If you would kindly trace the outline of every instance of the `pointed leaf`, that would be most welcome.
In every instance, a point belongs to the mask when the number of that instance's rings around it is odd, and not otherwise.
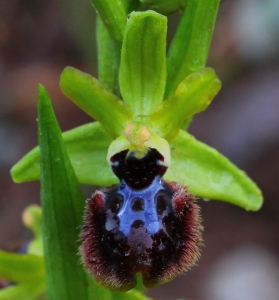
[[[39,125],[39,142],[41,154],[41,194],[43,217],[43,234],[46,272],[47,294],[49,300],[60,299],[74,300],[79,299],[88,300],[94,297],[97,299],[110,299],[110,293],[96,285],[84,269],[77,254],[79,246],[78,240],[79,236],[85,202],[81,188],[77,180],[69,159],[62,139],[61,132],[55,117],[48,94],[42,86],[39,86],[39,101],[38,105]]]
[[[14,299],[23,300],[35,300],[44,299],[45,293],[45,279],[43,278],[36,278],[32,280],[12,286],[0,290],[0,300],[16,300]]]
[[[20,282],[25,281],[39,277],[44,277],[44,261],[42,257],[32,254],[18,254],[10,253],[0,250],[0,278],[3,278],[8,281],[15,282]]]
[[[128,104],[133,111],[134,115],[134,121],[141,121],[144,116],[149,115],[163,99],[166,76],[166,40],[167,18],[152,11],[145,12],[132,12],[126,27],[121,55],[120,76],[120,82],[121,92],[124,102]]]
[[[102,84],[95,78],[72,67],[66,67],[61,75],[60,82],[60,86],[63,93],[68,97],[77,105],[91,116],[100,122],[109,136],[113,139],[122,134],[125,126],[132,121],[132,113],[124,104],[121,100],[104,88]]]
[[[225,201],[244,208],[247,210],[257,211],[261,206],[263,201],[261,192],[256,185],[244,172],[240,170],[226,158],[214,149],[198,141],[192,136],[186,132],[181,130],[177,139],[170,143],[172,159],[172,163],[164,178],[171,181],[176,181],[188,186],[190,191],[201,197],[210,198]]]
[[[95,9],[100,16],[111,36],[114,40],[121,44],[126,24],[126,12],[121,0],[91,0],[92,3]]]
[[[106,135],[102,127],[98,122],[94,122],[76,128],[63,133],[63,139],[67,149],[67,152],[70,158],[79,182],[101,186],[105,186],[119,182],[111,170],[106,160],[107,153],[111,140]],[[12,168],[11,173],[13,180],[18,183],[23,182],[36,180],[40,179],[40,158],[39,147],[36,147],[27,154],[16,164]]]
[[[175,96],[161,103],[157,108],[150,118],[147,125],[152,129],[160,136],[168,140],[174,139],[178,134],[181,126],[185,120],[193,115],[206,109],[220,89],[221,88],[221,84],[213,69],[209,68],[205,68],[190,75],[180,83],[175,93]]]
[[[188,0],[187,5],[181,18],[178,28],[168,51],[167,66],[167,81],[165,95],[165,99],[172,97],[179,83],[190,74],[205,67],[214,27],[220,0]]]

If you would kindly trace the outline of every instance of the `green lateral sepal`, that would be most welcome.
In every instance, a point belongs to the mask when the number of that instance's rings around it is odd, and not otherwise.
[[[79,182],[87,184],[91,184],[99,186],[106,186],[117,183],[118,179],[114,175],[106,161],[107,151],[112,140],[108,138],[102,126],[97,122],[87,124],[77,127],[62,134],[65,145]],[[40,151],[38,146],[37,146],[23,157],[23,158],[12,167],[11,174],[14,181],[18,183],[32,181],[40,179]]]
[[[211,199],[222,200],[241,207],[247,210],[255,211],[261,208],[263,200],[262,193],[253,181],[242,171],[216,150],[197,140],[194,137],[181,129],[178,136],[174,141],[170,142],[172,162],[165,176],[167,180],[179,182],[189,187],[190,191],[198,196]]]

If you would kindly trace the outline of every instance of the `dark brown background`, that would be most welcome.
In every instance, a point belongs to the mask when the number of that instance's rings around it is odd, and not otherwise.
[[[263,208],[258,212],[247,212],[237,207],[218,201],[200,201],[205,228],[203,253],[197,267],[170,283],[149,291],[149,295],[159,300],[167,300],[179,298],[209,300],[279,300],[279,116],[279,22],[277,16],[279,9],[278,1],[274,0],[265,1],[253,0],[223,1],[219,13],[208,64],[215,68],[223,83],[223,89],[206,112],[196,116],[189,130],[198,138],[216,148],[249,174],[262,189],[265,200]],[[10,168],[20,157],[37,144],[36,104],[38,83],[43,83],[50,93],[57,116],[63,131],[92,120],[62,95],[58,85],[59,75],[65,66],[70,65],[97,76],[95,35],[94,30],[95,15],[89,1],[22,0],[0,0],[0,224],[0,249],[15,250],[31,236],[29,231],[22,226],[21,219],[22,210],[30,203],[39,203],[39,183],[13,184],[9,174]],[[171,35],[177,23],[178,15],[172,15],[169,21]],[[86,197],[92,192],[93,188],[84,186]]]

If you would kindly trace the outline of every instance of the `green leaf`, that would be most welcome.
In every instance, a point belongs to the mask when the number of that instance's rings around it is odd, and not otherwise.
[[[193,115],[206,109],[220,89],[221,88],[221,84],[213,69],[207,68],[191,74],[179,84],[174,97],[162,102],[151,116],[147,124],[158,135],[168,140],[174,139],[178,134],[181,126],[185,120]]]
[[[99,16],[97,16],[96,27],[96,32],[98,51],[98,77],[99,81],[103,84],[105,88],[116,95],[120,95],[118,77],[120,63],[120,59],[121,47],[117,44],[115,42],[111,37],[103,22]]]
[[[67,152],[71,159],[72,164],[79,181],[83,183],[104,186],[105,186],[119,182],[111,170],[106,160],[107,152],[111,141],[107,136],[103,128],[98,122],[94,122],[73,129],[63,133],[63,139],[67,148]],[[18,163],[14,165],[11,171],[12,178],[16,183],[36,180],[40,179],[40,158],[39,147],[36,147],[23,157]]]
[[[125,32],[121,55],[120,74],[119,76],[121,92],[124,102],[128,104],[134,113],[134,121],[141,121],[147,116],[162,102],[164,92],[166,76],[166,40],[167,18],[152,11],[146,12],[133,12],[128,20]]]
[[[96,285],[86,272],[80,262],[80,258],[77,254],[79,246],[78,238],[79,238],[80,229],[85,201],[81,188],[77,180],[66,151],[58,124],[54,114],[48,94],[42,86],[39,86],[39,101],[38,105],[39,125],[39,142],[41,153],[41,194],[43,217],[43,234],[46,272],[47,294],[49,300],[60,299],[74,300],[79,299],[88,300],[93,298],[106,300],[110,298],[110,293]]]
[[[112,38],[120,44],[121,44],[126,24],[126,12],[121,0],[91,0],[92,3],[95,9],[100,16]]]
[[[18,282],[27,281],[39,277],[44,277],[44,262],[42,257],[32,254],[18,254],[10,253],[0,250],[0,277],[12,282]]]
[[[105,89],[99,81],[93,77],[76,69],[68,66],[61,74],[60,85],[62,92],[74,102],[78,106],[94,118],[100,122],[109,136],[114,139],[121,135],[126,125],[132,121],[132,113],[124,104],[120,99]]]
[[[165,95],[165,99],[172,97],[179,83],[190,74],[205,67],[214,27],[220,0],[188,0],[187,4],[168,52],[167,63],[167,79]]]
[[[181,130],[178,138],[170,143],[172,159],[172,163],[164,178],[171,181],[176,181],[188,186],[190,191],[199,196],[202,197],[225,201],[244,208],[244,209],[256,211],[261,207],[263,199],[261,192],[256,185],[244,172],[240,170],[226,158],[214,149],[197,140],[185,131]]]
[[[5,288],[0,290],[0,300],[16,300],[14,299],[23,300],[36,300],[45,299],[45,279],[43,278],[36,278],[29,281]]]

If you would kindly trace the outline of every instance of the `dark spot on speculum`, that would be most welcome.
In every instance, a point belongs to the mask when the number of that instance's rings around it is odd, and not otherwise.
[[[132,201],[132,209],[134,212],[138,212],[144,210],[144,200],[141,198],[134,198]]]
[[[105,203],[105,207],[107,210],[110,209],[112,213],[117,214],[122,206],[123,205],[123,201],[124,199],[122,195],[117,193],[113,194],[108,197],[107,198]]]

